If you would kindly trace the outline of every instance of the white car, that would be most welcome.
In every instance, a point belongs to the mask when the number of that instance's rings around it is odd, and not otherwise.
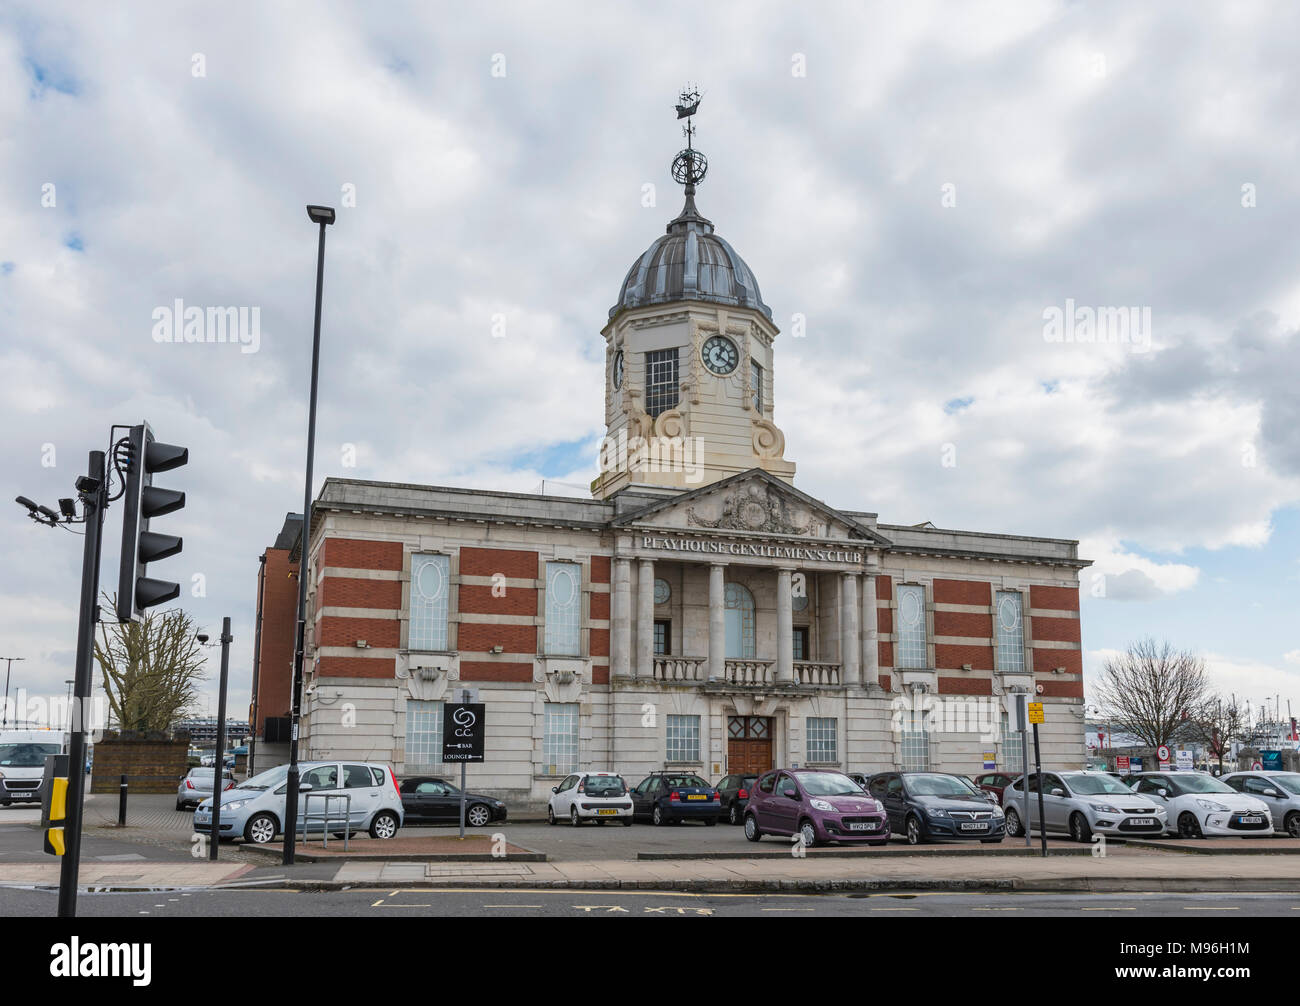
[[[1186,838],[1200,838],[1210,836],[1227,836],[1244,837],[1253,834],[1271,834],[1274,826],[1270,809],[1261,799],[1246,795],[1206,773],[1189,771],[1147,772],[1128,777],[1126,781],[1136,793],[1146,797],[1167,810],[1167,832]]]
[[[1235,790],[1261,800],[1270,808],[1275,829],[1296,838],[1300,838],[1300,773],[1271,770],[1234,772],[1223,776],[1222,780]]]
[[[560,818],[568,818],[572,825],[577,826],[585,820],[596,820],[602,823],[607,820],[617,820],[629,827],[633,822],[633,803],[625,782],[619,774],[610,772],[581,772],[570,775],[552,790],[552,795],[548,802],[548,823],[554,826]]]
[[[1042,772],[1042,801],[1045,824],[1041,831],[1067,833],[1075,842],[1090,842],[1094,834],[1118,836],[1162,836],[1167,829],[1165,809],[1144,796],[1137,796],[1118,779],[1107,773],[1084,771]],[[1003,790],[1003,803],[1007,834],[1013,838],[1024,834],[1025,823],[1021,819],[1027,777],[1022,776]],[[1039,812],[1039,777],[1032,773],[1028,778],[1030,830],[1040,831]]]

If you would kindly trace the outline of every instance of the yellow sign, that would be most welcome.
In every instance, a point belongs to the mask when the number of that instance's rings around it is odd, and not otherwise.
[[[1028,716],[1030,724],[1041,724],[1045,722],[1044,713],[1044,708],[1041,702],[1028,703]]]

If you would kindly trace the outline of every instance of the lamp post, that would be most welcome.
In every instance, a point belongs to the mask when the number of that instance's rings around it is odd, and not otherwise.
[[[15,660],[20,661],[26,659],[21,657],[0,657],[2,659],[7,661],[4,696],[3,705],[0,709],[0,729],[7,725],[8,699],[9,695],[10,675],[12,664]]]
[[[226,704],[229,660],[229,646],[233,639],[231,632],[231,621],[228,616],[223,619],[220,641],[221,649],[221,666],[219,682],[218,711],[216,727],[216,754],[213,771],[213,796],[211,826],[211,840],[209,846],[209,859],[215,862],[218,858],[220,835],[221,800],[224,791],[223,787]],[[202,632],[195,636],[201,645],[206,645],[209,637]]]
[[[285,835],[283,865],[294,864],[299,788],[299,731],[305,650],[305,630],[309,540],[311,531],[311,511],[320,343],[320,331],[326,227],[335,222],[335,212],[331,207],[308,205],[308,218],[319,225],[318,252],[306,463],[302,530],[300,536],[300,557],[291,717],[290,759],[287,780],[284,829]]]

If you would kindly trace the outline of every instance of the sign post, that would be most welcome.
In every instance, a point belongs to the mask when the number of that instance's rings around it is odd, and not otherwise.
[[[466,791],[466,766],[468,762],[483,762],[485,741],[485,706],[481,702],[458,702],[444,703],[443,728],[443,762],[461,762],[459,825],[459,835],[462,840],[465,834]]]
[[[1028,752],[1028,713],[1027,709],[1028,695],[1024,693],[1013,693],[1012,699],[1015,728],[1020,734],[1023,778],[1025,783],[1022,795],[1022,817],[1024,824],[1023,835],[1026,848],[1031,847],[1028,784],[1029,777],[1028,768],[1029,761]]]
[[[1041,702],[1028,703],[1028,718],[1033,727],[1035,771],[1037,786],[1039,817],[1039,826],[1042,855],[1047,856],[1047,849],[1045,819],[1045,812],[1039,736],[1039,725],[1045,721],[1043,706]],[[1028,834],[1028,825],[1026,825],[1026,834]]]

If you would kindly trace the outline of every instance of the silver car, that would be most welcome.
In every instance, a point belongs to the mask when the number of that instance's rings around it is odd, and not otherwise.
[[[176,810],[180,811],[192,806],[196,806],[204,799],[212,796],[214,772],[214,768],[194,767],[189,770],[186,775],[181,777],[177,790]],[[222,779],[222,790],[234,787],[235,780],[233,774],[224,769]]]
[[[1045,826],[1039,829],[1039,777],[1033,773],[1028,777],[1030,825],[1032,830],[1067,834],[1076,842],[1089,842],[1094,834],[1121,836],[1161,836],[1167,828],[1167,812],[1148,798],[1133,793],[1118,779],[1107,773],[1082,771],[1042,772],[1043,813]],[[1023,808],[1026,778],[1022,776],[1004,790],[1003,799],[1007,834],[1014,837],[1024,835]]]
[[[1270,770],[1236,772],[1223,775],[1222,780],[1234,789],[1262,801],[1271,811],[1274,828],[1294,838],[1300,838],[1300,773]]]
[[[308,810],[314,819],[307,821],[306,831],[339,834],[367,831],[372,838],[392,839],[405,820],[399,788],[391,767],[384,764],[341,761],[300,763],[300,794],[298,818],[300,832]],[[220,838],[242,837],[247,843],[266,844],[284,831],[288,765],[281,765],[257,775],[220,794],[221,803]],[[212,833],[212,797],[201,802],[193,815],[195,833]],[[316,816],[329,812],[328,823]]]

